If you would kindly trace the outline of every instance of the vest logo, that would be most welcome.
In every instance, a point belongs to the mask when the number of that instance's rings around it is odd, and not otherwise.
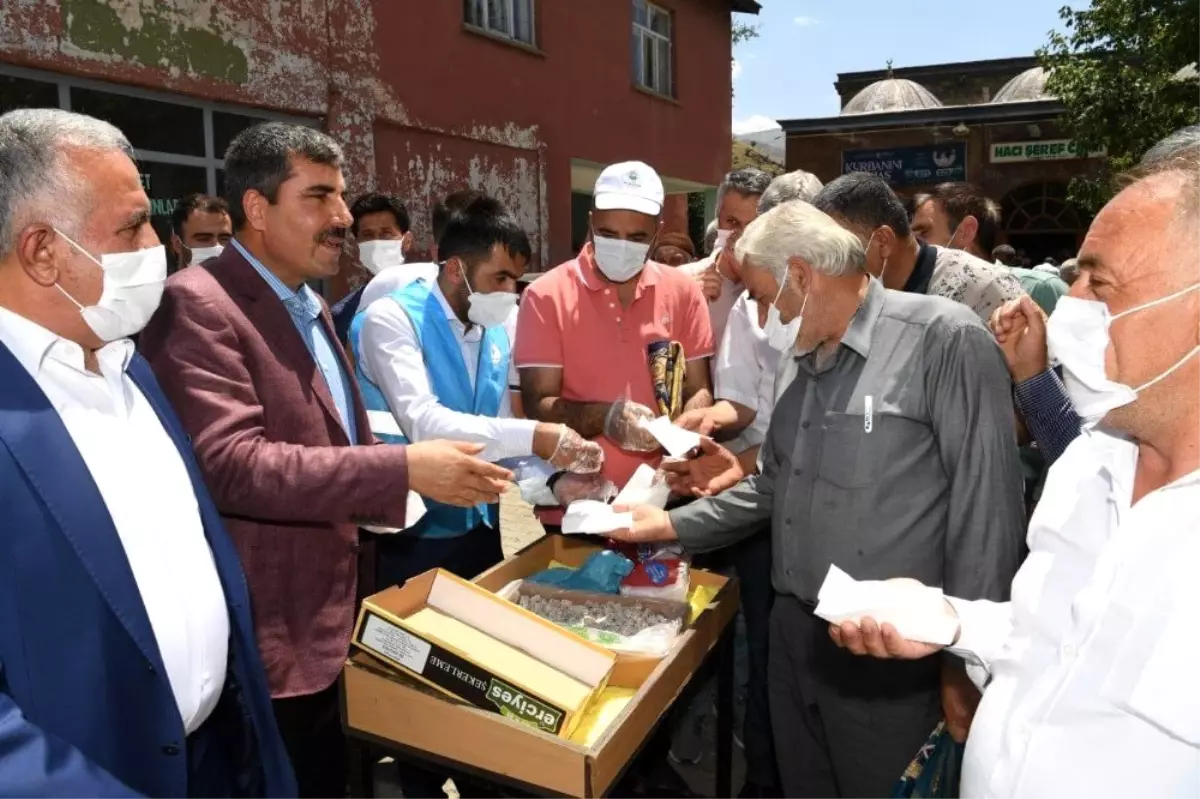
[[[490,355],[491,361],[493,366],[499,366],[502,359],[502,354],[497,345],[493,343],[491,346]]]
[[[557,732],[561,723],[563,714],[556,709],[524,694],[506,683],[493,678],[490,682],[487,698],[498,708],[502,715],[549,732]]]

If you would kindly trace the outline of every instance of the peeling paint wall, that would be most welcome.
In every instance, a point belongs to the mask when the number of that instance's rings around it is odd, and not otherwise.
[[[537,266],[545,268],[570,255],[570,160],[576,158],[603,162],[642,157],[666,175],[711,184],[729,167],[729,0],[678,0],[672,4],[676,26],[676,102],[634,91],[628,69],[629,11],[623,0],[537,0],[538,49],[520,49],[463,28],[463,4],[457,0],[0,0],[0,62],[319,119],[347,151],[346,175],[352,193],[376,187],[399,192],[410,205],[422,245],[428,245],[428,207],[450,191],[470,186],[494,194],[509,206],[531,233]]]

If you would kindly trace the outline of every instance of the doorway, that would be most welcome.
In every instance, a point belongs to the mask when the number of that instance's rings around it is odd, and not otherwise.
[[[1012,190],[1002,201],[1002,218],[1005,223],[1007,243],[1018,251],[1018,257],[1029,260],[1028,266],[1040,264],[1047,258],[1053,258],[1058,263],[1075,256],[1087,228],[1088,219],[1067,198],[1067,185],[1060,182],[1039,182],[1022,185]]]

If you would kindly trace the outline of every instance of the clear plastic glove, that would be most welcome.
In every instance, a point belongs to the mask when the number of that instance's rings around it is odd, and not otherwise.
[[[599,471],[604,461],[603,451],[599,444],[584,439],[573,429],[561,424],[561,430],[555,450],[548,460],[555,467],[572,473],[591,474]]]
[[[598,474],[579,474],[567,472],[556,480],[552,489],[555,498],[561,506],[565,507],[578,500],[591,500],[603,502],[608,502],[618,494],[615,484]]]
[[[650,432],[638,426],[640,420],[652,421],[657,416],[649,407],[625,399],[613,403],[605,419],[604,434],[621,449],[637,452],[654,452],[660,449],[659,443]]]

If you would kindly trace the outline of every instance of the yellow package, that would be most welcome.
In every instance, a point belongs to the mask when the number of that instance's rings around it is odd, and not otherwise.
[[[636,692],[633,688],[607,687],[590,705],[570,737],[571,742],[590,748],[600,739],[633,698]]]
[[[708,606],[713,600],[718,592],[718,589],[705,585],[693,585],[690,590],[687,597],[687,601],[691,608],[691,612],[689,624],[693,624],[699,616]]]

